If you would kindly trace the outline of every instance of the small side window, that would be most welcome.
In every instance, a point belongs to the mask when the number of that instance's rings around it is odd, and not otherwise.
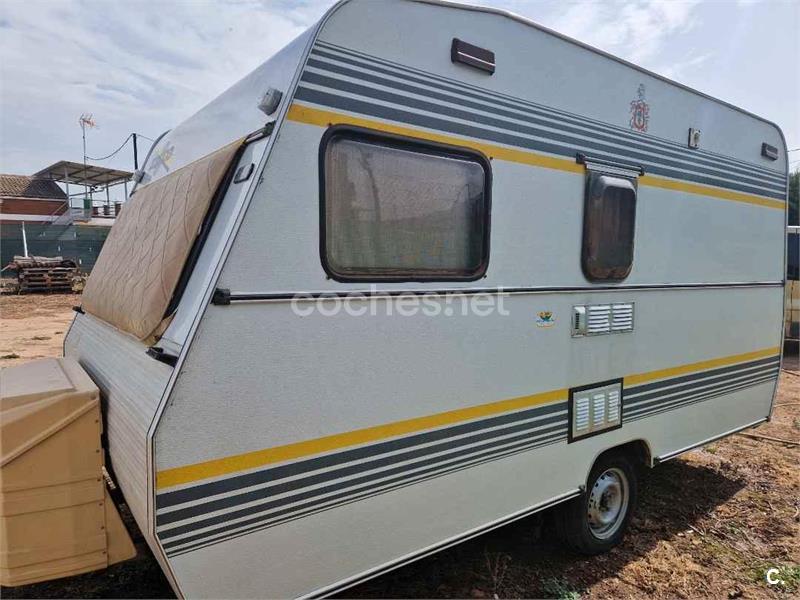
[[[474,280],[482,276],[487,267],[489,243],[489,201],[490,175],[488,163],[482,156],[467,150],[429,145],[409,140],[348,128],[333,130],[322,146],[322,261],[329,276],[341,281],[419,281]]]
[[[622,281],[628,276],[632,268],[634,245],[635,221],[637,189],[635,179],[593,171],[588,171],[584,208],[582,255],[582,269],[588,279],[594,281]]]

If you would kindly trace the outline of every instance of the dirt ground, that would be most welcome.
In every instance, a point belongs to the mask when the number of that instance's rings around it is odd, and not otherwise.
[[[0,296],[0,368],[38,358],[61,355],[64,336],[73,318],[72,306],[80,304],[80,294],[55,294],[47,295]]]
[[[561,549],[549,535],[547,513],[524,519],[346,591],[344,597],[439,597],[482,598],[516,597],[579,598],[788,598],[800,595],[800,446],[736,435],[642,473],[639,509],[624,543],[607,555],[587,559]],[[77,295],[0,297],[0,366],[10,366],[38,357],[60,355],[63,336],[72,318],[71,307],[80,301]],[[172,591],[138,534],[139,557],[105,571],[36,585],[2,590],[3,597],[102,598],[173,597]],[[800,371],[796,355],[786,360],[772,421],[748,432],[800,443]],[[764,574],[771,566],[780,569],[777,578],[784,583],[767,585]]]

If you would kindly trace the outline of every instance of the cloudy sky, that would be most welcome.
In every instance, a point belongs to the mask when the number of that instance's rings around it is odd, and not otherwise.
[[[196,111],[317,20],[332,2],[328,0],[150,0],[140,1],[52,0],[1,0],[0,5],[0,172],[29,174],[59,159],[82,161],[79,115],[91,112],[99,127],[88,132],[88,155],[98,157],[111,153],[133,130],[152,139]],[[791,149],[800,145],[800,0],[613,1],[483,0],[478,2],[510,10],[537,22],[777,122],[783,129]],[[97,164],[131,170],[132,154],[128,146],[113,158]],[[800,166],[800,151],[789,155],[794,167]],[[140,148],[142,155],[150,145],[144,139]]]

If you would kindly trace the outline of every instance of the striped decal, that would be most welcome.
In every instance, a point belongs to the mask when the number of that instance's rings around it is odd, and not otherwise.
[[[583,152],[593,157],[642,165],[648,173],[639,181],[643,185],[673,189],[777,208],[785,209],[786,178],[783,173],[727,157],[685,148],[672,142],[634,133],[624,129],[485,90],[318,41],[305,68],[295,98],[299,101],[453,135],[504,145],[490,148],[487,154],[504,159],[494,148],[518,153],[507,146],[524,149],[522,153],[553,161],[538,165],[583,173],[583,167],[574,163],[576,152]],[[288,118],[306,123],[314,110],[295,103]],[[332,118],[320,124],[347,122],[347,115],[327,112]],[[369,121],[370,128],[387,129],[382,121]],[[460,145],[476,146],[457,138],[449,138]],[[536,165],[531,159],[517,161]],[[421,131],[411,130],[418,138]]]
[[[567,423],[567,405],[563,402],[406,437],[195,486],[158,495],[156,522],[159,539],[170,556],[361,499],[566,439]]]
[[[672,410],[775,379],[778,375],[780,364],[780,356],[770,357],[684,376],[671,378],[648,384],[625,388],[623,421],[627,423],[667,411]]]
[[[496,414],[504,413],[543,404],[567,397],[567,390],[564,389],[504,400],[487,404],[435,414],[352,431],[234,456],[158,472],[156,484],[159,489],[226,474],[346,447],[416,432]]]
[[[175,556],[302,517],[543,446],[564,442],[567,438],[567,390],[558,390],[355,431],[201,464],[221,464],[226,460],[254,466],[253,454],[264,460],[272,452],[298,460],[263,461],[260,468],[158,493],[156,499],[156,532],[168,556]],[[627,423],[777,379],[779,367],[778,348],[758,351],[625,377],[623,420]],[[181,472],[197,475],[193,465],[159,473],[159,483],[166,473],[179,480]]]

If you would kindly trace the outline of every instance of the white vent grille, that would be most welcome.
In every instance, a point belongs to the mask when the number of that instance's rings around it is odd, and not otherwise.
[[[613,304],[605,304],[583,305],[573,307],[573,336],[577,337],[582,336],[598,335],[614,333],[622,333],[632,331],[634,326],[634,303],[615,303]]]
[[[618,422],[620,419],[620,394],[615,390],[608,393],[608,397],[607,410],[608,410],[607,419],[610,422]]]
[[[590,405],[588,397],[575,398],[574,411],[574,427],[576,432],[580,433],[584,433],[588,432],[590,424]]]
[[[588,307],[587,330],[587,334],[596,334],[609,333],[611,326],[611,305],[592,305]]]
[[[573,440],[594,433],[619,427],[621,424],[622,386],[621,382],[586,389],[578,389],[573,391],[571,395],[572,409],[571,438]]]
[[[606,395],[603,393],[593,394],[592,411],[592,425],[594,429],[600,426],[604,423],[606,414]]]
[[[625,303],[621,304],[612,304],[611,331],[614,332],[618,332],[629,331],[633,329],[633,303]]]

